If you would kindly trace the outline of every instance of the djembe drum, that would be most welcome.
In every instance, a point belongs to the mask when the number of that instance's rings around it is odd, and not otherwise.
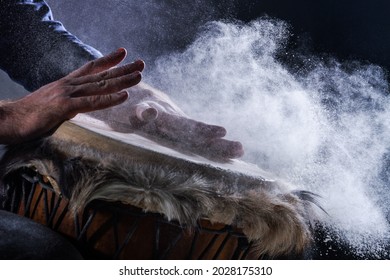
[[[309,192],[293,190],[290,186],[277,181],[265,179],[270,176],[255,166],[235,160],[225,163],[217,163],[192,155],[185,155],[133,134],[126,135],[112,131],[95,120],[82,118],[71,123],[67,122],[51,137],[26,145],[9,148],[1,163],[1,170],[3,181],[3,208],[40,222],[68,237],[86,258],[93,259],[254,259],[301,254],[310,242],[311,233],[307,223],[315,197]]]

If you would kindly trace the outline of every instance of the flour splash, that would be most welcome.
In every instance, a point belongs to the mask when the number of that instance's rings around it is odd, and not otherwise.
[[[357,253],[369,250],[383,251],[380,243],[388,239],[390,227],[387,218],[389,211],[388,169],[390,138],[390,104],[388,84],[383,70],[377,66],[352,63],[340,63],[335,60],[310,57],[305,62],[309,70],[294,74],[276,58],[283,51],[289,37],[288,26],[279,20],[260,19],[249,24],[214,22],[207,24],[196,40],[184,51],[160,57],[150,75],[149,82],[169,93],[192,117],[208,122],[222,125],[228,129],[230,139],[237,139],[242,142],[246,150],[244,160],[255,163],[261,167],[292,183],[298,188],[312,191],[322,196],[321,201],[329,216],[324,215],[321,220],[345,238]]]

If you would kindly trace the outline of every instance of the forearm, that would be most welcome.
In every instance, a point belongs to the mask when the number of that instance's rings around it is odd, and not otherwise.
[[[12,79],[21,84],[27,89],[32,91],[42,86],[58,79],[66,75],[89,61],[101,56],[100,52],[93,48],[84,44],[77,38],[65,30],[61,23],[54,21],[50,9],[44,1],[22,1],[10,0],[0,6],[0,27],[1,31],[0,42],[0,68],[6,71]]]

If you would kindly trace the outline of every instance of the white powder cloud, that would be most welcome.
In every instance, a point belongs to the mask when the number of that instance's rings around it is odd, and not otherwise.
[[[208,24],[195,42],[184,51],[160,57],[149,77],[149,81],[172,95],[184,110],[195,118],[225,126],[229,132],[228,138],[241,140],[246,150],[245,160],[252,162],[301,188],[316,192],[322,196],[322,203],[329,215],[322,221],[342,233],[357,250],[363,250],[386,238],[389,231],[389,225],[386,218],[388,209],[385,197],[389,197],[383,172],[390,142],[390,103],[388,97],[388,87],[383,70],[374,65],[357,65],[353,67],[333,61],[327,63],[311,58],[310,69],[304,74],[292,73],[275,58],[288,38],[288,28],[283,22],[269,19],[261,19],[248,24],[213,22]]]

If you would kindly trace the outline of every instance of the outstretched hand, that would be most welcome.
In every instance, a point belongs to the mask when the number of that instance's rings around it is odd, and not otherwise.
[[[133,86],[139,83],[141,79],[141,72],[144,67],[144,63],[139,61],[116,68],[112,68],[121,62],[126,56],[126,50],[122,48],[108,55],[90,62],[61,79],[44,86],[32,93],[18,100],[14,101],[2,102],[0,105],[0,119],[1,123],[0,132],[0,144],[14,144],[30,140],[51,134],[64,121],[72,118],[78,114],[106,108],[117,105],[125,101],[128,97],[128,93],[125,89]]]
[[[207,124],[190,118],[184,114],[180,108],[165,94],[142,83],[130,89],[129,90],[129,99],[122,104],[114,108],[102,111],[92,112],[93,116],[106,122],[116,131],[136,133],[152,140],[158,143],[175,149],[185,153],[192,153],[200,155],[213,160],[224,161],[242,156],[244,152],[241,143],[236,141],[231,141],[223,138],[226,134],[226,129],[220,126]]]

